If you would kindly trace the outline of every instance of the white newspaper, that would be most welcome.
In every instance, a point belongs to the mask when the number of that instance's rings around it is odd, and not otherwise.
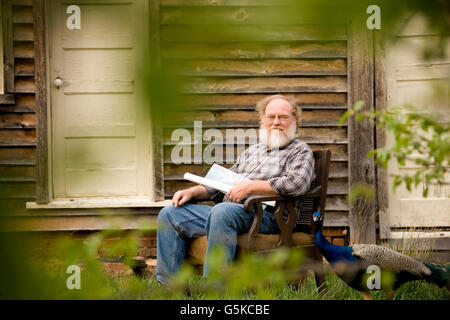
[[[248,181],[251,180],[242,175],[236,173],[226,168],[216,164],[213,164],[205,177],[198,176],[190,173],[185,173],[184,178],[185,179],[190,181],[196,183],[210,187],[220,191],[226,194],[234,185],[235,182]],[[275,206],[275,201],[268,201],[263,203],[263,208],[265,208],[265,205]]]
[[[234,182],[249,181],[251,180],[226,168],[216,164],[213,164],[205,177],[201,177],[190,173],[185,173],[184,179],[200,184],[213,188],[222,192],[226,193],[234,186]]]

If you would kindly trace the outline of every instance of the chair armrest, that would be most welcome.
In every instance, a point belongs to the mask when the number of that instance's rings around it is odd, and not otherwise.
[[[291,201],[296,199],[292,197],[288,197],[280,195],[252,195],[248,197],[244,203],[244,207],[246,211],[251,211],[254,209],[254,205],[257,203],[268,201]],[[304,194],[297,197],[295,198],[311,198],[320,197],[321,195],[322,190],[322,186],[317,186],[317,187],[310,191]]]
[[[293,200],[293,198],[286,197],[281,195],[251,195],[245,200],[244,205],[244,209],[247,211],[253,211],[254,209],[254,204],[259,203],[267,201],[284,201]]]
[[[310,191],[304,194],[299,196],[299,198],[307,198],[314,197],[320,197],[321,195],[322,190],[322,186],[317,186],[317,187]]]

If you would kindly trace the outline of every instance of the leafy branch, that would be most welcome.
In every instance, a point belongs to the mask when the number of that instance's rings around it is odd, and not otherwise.
[[[394,158],[400,166],[405,166],[407,161],[415,163],[415,174],[395,174],[393,182],[393,192],[400,185],[404,184],[409,192],[423,182],[424,186],[423,196],[427,198],[430,185],[444,185],[449,183],[445,180],[445,175],[448,169],[450,154],[450,128],[448,124],[440,121],[437,114],[429,112],[420,112],[411,106],[406,106],[405,112],[397,106],[389,110],[371,111],[361,111],[365,101],[360,100],[350,109],[342,115],[339,122],[340,127],[350,117],[354,117],[357,122],[367,119],[378,126],[393,134],[394,140],[392,145],[372,150],[367,154],[367,158],[374,157],[375,164],[386,168],[389,161]]]

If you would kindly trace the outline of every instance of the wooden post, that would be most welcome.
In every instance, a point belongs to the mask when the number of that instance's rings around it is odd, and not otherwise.
[[[33,0],[34,33],[35,43],[35,59],[36,107],[36,129],[37,138],[36,161],[37,169],[36,198],[36,203],[46,203],[50,202],[49,186],[48,149],[48,142],[47,135],[48,131],[47,120],[47,94],[46,71],[45,29],[44,10],[44,0]]]
[[[163,141],[162,122],[161,115],[150,105],[151,110],[150,115],[151,115],[152,135],[152,152],[154,176],[153,177],[153,200],[157,201],[160,200],[164,200],[164,174],[163,151],[163,146],[162,139]],[[160,21],[159,17],[160,11],[160,0],[149,0],[149,35],[150,57],[150,66],[153,72],[158,72],[160,69]]]
[[[349,36],[348,41],[348,105],[350,109],[357,101],[362,100],[365,102],[361,111],[369,111],[373,109],[374,103],[374,75],[373,52],[373,32],[367,29],[366,24],[364,20],[354,20],[349,22],[348,27]],[[374,135],[374,128],[367,119],[358,122],[352,116],[348,121],[349,153],[349,183],[350,189],[358,183],[367,183],[375,188],[375,171],[373,159],[368,159],[366,156],[369,151],[373,150],[375,146]],[[374,201],[369,201],[365,203],[363,202],[356,206],[351,206],[349,214],[350,240],[351,243],[376,243],[375,208]]]
[[[377,111],[381,111],[386,108],[387,99],[385,71],[385,50],[381,31],[374,30],[374,45],[375,77],[375,107]],[[377,189],[377,207],[379,227],[379,235],[380,239],[387,239],[390,235],[390,227],[388,211],[388,194],[389,190],[388,183],[388,172],[380,164],[375,168],[377,177],[376,181]],[[383,148],[386,144],[386,133],[384,128],[379,128],[377,125],[376,130],[376,148]]]
[[[13,40],[13,28],[12,5],[12,0],[2,0],[2,4],[3,42],[3,47],[4,71],[4,88],[5,93],[14,93],[15,89],[14,76],[14,63]]]

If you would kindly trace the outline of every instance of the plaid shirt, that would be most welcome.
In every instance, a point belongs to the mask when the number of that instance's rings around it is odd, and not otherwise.
[[[281,195],[295,197],[303,194],[309,191],[311,183],[315,180],[314,168],[315,162],[313,153],[309,146],[298,139],[294,139],[281,149],[267,150],[267,146],[261,143],[252,145],[239,156],[236,163],[229,169],[239,174],[243,175],[251,180],[267,180],[274,191]],[[294,205],[297,212],[297,224],[301,223],[299,219],[301,200],[297,199]],[[215,189],[205,186],[212,199],[219,192]],[[223,201],[229,202],[231,201],[226,194]]]

